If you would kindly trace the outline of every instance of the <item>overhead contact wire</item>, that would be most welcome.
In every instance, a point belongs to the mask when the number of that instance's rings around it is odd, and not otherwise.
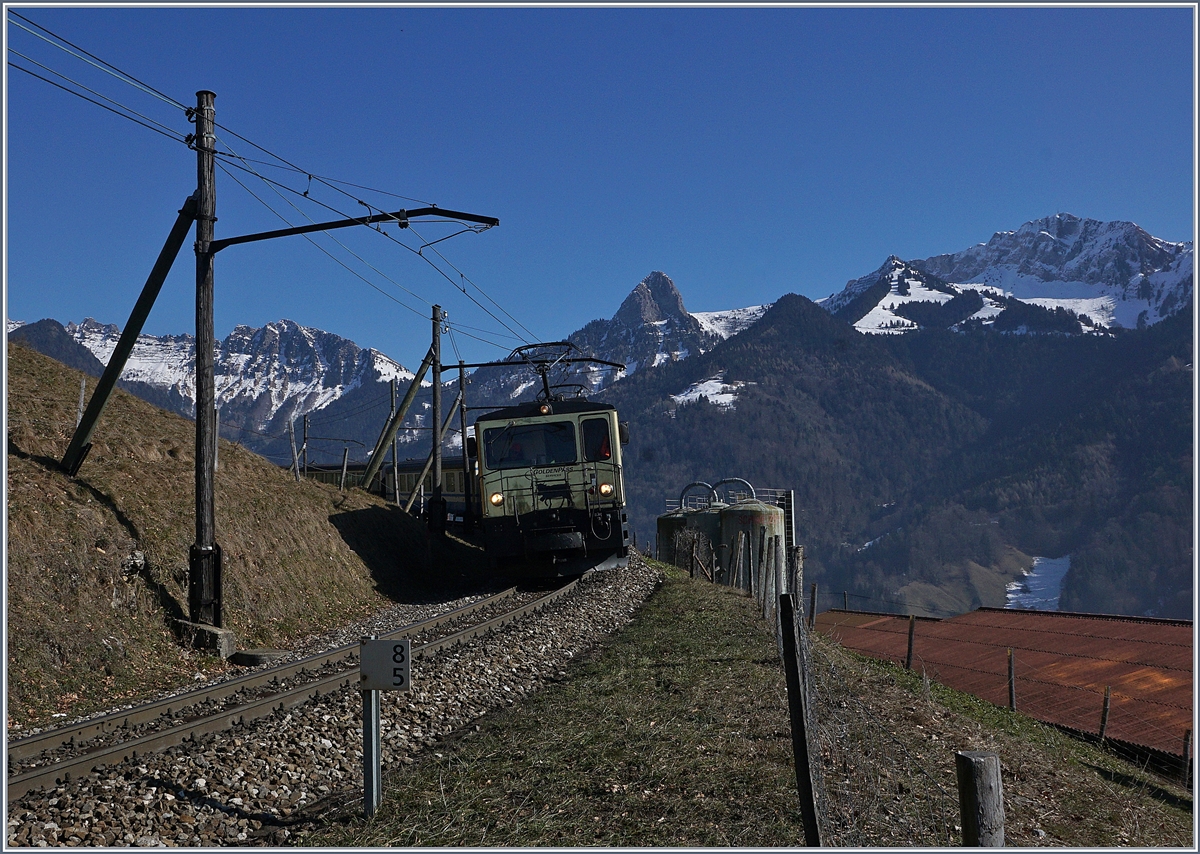
[[[174,107],[191,115],[191,110],[181,103],[112,64],[107,62],[14,11],[10,10],[11,14],[53,37],[58,43],[16,21],[11,22],[31,35],[121,81],[157,98]],[[90,93],[120,107],[127,112],[123,113],[10,61],[11,66],[80,98],[103,108],[128,120],[168,137],[174,141],[187,143],[186,138],[161,123],[93,90],[74,80],[13,50],[16,55]],[[433,203],[363,185],[311,173],[252,140],[223,125],[216,126],[283,164],[283,167],[259,161],[261,165],[277,168],[286,168],[317,181],[330,189],[356,201],[371,210],[376,208],[336,185],[342,185],[365,190],[387,196],[421,203],[431,207],[437,207]],[[427,242],[423,236],[414,232],[424,245],[416,250],[380,229],[375,229],[387,238],[421,257],[453,286],[457,288],[478,307],[510,333],[515,340],[528,342],[529,338],[524,337],[498,317],[469,293],[464,286],[455,283],[451,277],[421,251],[449,237]],[[457,272],[462,280],[469,283],[493,305],[532,338],[537,337],[475,282],[468,277],[437,249],[432,249],[438,258]],[[287,185],[265,177],[249,166],[229,163],[248,172],[268,184],[302,196],[340,215],[352,218],[343,212]],[[348,253],[399,288],[422,302],[427,301],[396,282],[335,239],[331,238]],[[337,262],[377,290],[410,310],[420,314],[406,304],[381,290],[342,262]],[[289,222],[263,200],[250,191],[227,170],[223,170],[258,201],[278,216],[283,222]],[[459,326],[464,335],[503,350],[503,344],[463,331],[467,327]],[[248,160],[236,154],[226,155],[222,152],[216,152],[221,156],[231,156],[248,165]],[[477,233],[480,229],[468,227],[462,231],[470,230]],[[492,334],[485,330],[476,330],[484,334]],[[449,217],[446,222],[457,222]]]
[[[302,236],[313,245],[346,270],[383,295],[420,317],[425,319],[425,313],[413,308],[376,285],[361,274],[351,268],[306,234]],[[228,175],[254,198],[278,216],[286,223],[291,226],[286,219],[255,194],[222,165],[218,163],[224,172]]]

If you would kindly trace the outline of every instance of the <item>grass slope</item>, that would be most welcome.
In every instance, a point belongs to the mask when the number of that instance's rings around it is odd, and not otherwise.
[[[361,803],[354,803],[331,825],[294,839],[305,846],[685,846],[789,847],[803,845],[784,678],[776,647],[752,599],[670,569],[665,585],[647,601],[635,621],[590,659],[575,664],[568,678],[517,706],[489,716],[412,766],[385,769],[384,805],[371,823],[361,820]],[[1190,794],[1020,715],[926,682],[916,674],[858,657],[819,637],[813,639],[816,746],[823,786],[823,842],[836,847],[961,845],[954,766],[955,750],[996,750],[1003,760],[1007,844],[1022,846],[1185,846],[1193,843]]]
[[[57,466],[75,428],[81,374],[11,341],[8,350],[7,558],[6,599],[8,728],[46,724],[54,714],[73,716],[145,696],[229,666],[218,659],[181,649],[169,633],[170,620],[187,614],[188,549],[194,541],[194,424],[117,390],[99,422],[91,451],[76,478],[68,478]],[[241,648],[288,646],[292,641],[345,624],[393,602],[428,599],[434,580],[453,590],[470,584],[476,549],[453,539],[432,544],[417,521],[362,491],[344,493],[314,482],[298,483],[288,474],[241,447],[221,441],[215,491],[217,541],[224,552],[224,615]]]

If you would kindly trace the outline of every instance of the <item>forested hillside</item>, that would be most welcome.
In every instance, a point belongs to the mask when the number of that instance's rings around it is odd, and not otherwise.
[[[627,465],[635,530],[643,543],[654,536],[654,519],[687,482],[739,475],[757,486],[795,488],[800,540],[807,546],[807,577],[828,589],[854,591],[861,606],[882,610],[899,601],[939,613],[1003,603],[1003,581],[1013,578],[1032,556],[1073,555],[1061,602],[1063,609],[1191,617],[1191,575],[1191,311],[1184,311],[1150,329],[1103,336],[1009,335],[983,329],[967,334],[931,331],[899,336],[863,336],[801,296],[781,298],[756,325],[699,357],[634,375],[605,393],[633,423]],[[732,408],[701,401],[678,405],[670,396],[723,371],[725,383],[743,383]]]

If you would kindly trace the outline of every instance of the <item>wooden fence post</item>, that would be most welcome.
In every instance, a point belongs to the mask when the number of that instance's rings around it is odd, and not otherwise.
[[[1013,649],[1009,647],[1007,651],[1008,661],[1008,685],[1009,707],[1011,711],[1016,711],[1015,672],[1015,667]]]
[[[742,574],[744,562],[743,561],[743,556],[745,535],[745,531],[738,531],[735,540],[735,553],[732,562],[732,567],[731,572],[733,585],[740,589],[744,589]]]
[[[1105,738],[1110,712],[1111,686],[1106,686],[1104,696],[1103,707],[1099,733],[1100,742],[1103,742]]]
[[[999,756],[995,752],[973,751],[959,751],[955,755],[963,840],[964,847],[1004,847],[1004,811],[1002,794],[1001,767]]]
[[[339,491],[344,491],[347,473],[348,455],[348,446],[344,447],[343,457],[339,482]]]
[[[809,617],[809,628],[812,629],[815,625],[818,585],[814,582],[811,589]]]
[[[910,615],[909,624],[907,646],[907,651],[905,665],[905,670],[911,670],[914,643],[915,627],[915,614]]]
[[[843,611],[849,611],[848,604],[848,591],[843,590]]]
[[[1182,782],[1186,788],[1190,775],[1192,760],[1192,740],[1193,732],[1190,728],[1185,731],[1183,753],[1181,767],[1181,774]]]
[[[806,847],[820,847],[821,843],[809,754],[806,720],[806,701],[801,684],[802,679],[800,649],[792,593],[779,596],[779,610],[783,641],[783,653],[792,735],[795,770],[800,799]]]
[[[759,585],[759,593],[761,599],[766,596],[764,569],[766,557],[766,527],[760,525],[758,541],[758,547],[755,572]]]

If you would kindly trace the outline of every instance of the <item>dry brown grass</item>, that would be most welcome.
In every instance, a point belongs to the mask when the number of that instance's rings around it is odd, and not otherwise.
[[[752,599],[669,568],[666,584],[645,603],[636,620],[593,657],[576,664],[567,680],[483,721],[412,765],[386,769],[383,807],[372,822],[361,821],[361,801],[344,810],[340,822],[303,836],[299,844],[321,846],[680,846],[795,847],[803,844],[784,678],[775,643]],[[821,757],[823,842],[832,847],[923,847],[961,844],[954,765],[956,749],[996,750],[1003,762],[1007,842],[1017,846],[1191,846],[1193,839],[1190,793],[1026,718],[936,685],[926,685],[918,675],[853,655],[824,638],[813,638],[812,657],[816,755]]]
[[[80,714],[190,680],[198,670],[211,673],[228,667],[218,659],[180,649],[168,629],[171,618],[187,615],[188,548],[194,541],[194,424],[118,390],[100,420],[90,453],[76,478],[68,478],[57,466],[76,426],[80,374],[21,346],[8,345],[7,660],[9,728],[45,724],[53,714]],[[345,493],[310,480],[299,484],[287,473],[237,445],[221,441],[215,490],[217,540],[224,552],[224,614],[241,647],[280,646],[348,622],[395,601],[427,598],[435,564],[439,583],[470,585],[476,549],[458,541],[431,544],[418,522],[361,490]]]

